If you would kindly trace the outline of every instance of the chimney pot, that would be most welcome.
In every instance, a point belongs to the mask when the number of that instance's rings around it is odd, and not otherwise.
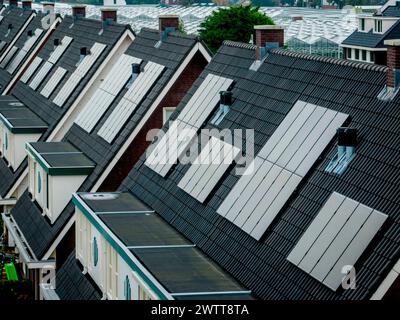
[[[54,39],[53,43],[55,47],[59,46],[61,43],[60,39],[59,38],[55,38],[57,39]]]
[[[160,32],[164,31],[168,28],[174,28],[175,30],[179,30],[179,28],[180,20],[178,15],[160,15],[159,18],[159,30]]]
[[[140,72],[140,64],[138,63],[133,63],[132,66],[132,73],[135,74],[139,74]]]
[[[355,128],[341,127],[337,129],[338,139],[338,146],[353,147],[357,146],[357,136],[358,130]]]
[[[105,22],[111,20],[115,22],[117,22],[117,9],[115,8],[103,8],[101,9],[101,13],[102,21]]]
[[[400,82],[400,39],[394,39],[390,40],[385,40],[384,44],[387,46],[387,65],[388,69],[387,76],[387,81],[386,83],[388,88],[395,88],[399,86]]]
[[[82,56],[86,56],[88,53],[87,47],[81,47],[80,50],[80,55]]]
[[[9,0],[9,6],[12,7],[18,7],[18,0]]]
[[[32,0],[23,0],[22,3],[22,8],[26,10],[31,10],[32,8]]]
[[[254,27],[255,31],[255,45],[257,46],[256,53],[256,59],[260,61],[263,57],[263,48],[265,51],[265,47],[283,47],[284,43],[284,31],[283,27],[276,25],[260,25]]]
[[[86,17],[86,5],[73,5],[72,8],[72,16],[76,19],[81,17],[82,18]]]

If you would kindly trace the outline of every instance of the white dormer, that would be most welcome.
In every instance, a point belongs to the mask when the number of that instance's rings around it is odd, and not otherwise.
[[[25,107],[19,102],[12,100],[0,108],[0,148],[1,156],[5,158],[12,170],[16,171],[26,157],[25,148],[25,143],[30,142],[36,142],[47,129],[47,124],[26,107]]]
[[[398,19],[397,17],[375,16],[364,15],[360,15],[358,18],[358,31],[361,32],[365,32],[367,33],[372,31],[374,33],[383,34],[387,31],[396,23]]]
[[[93,171],[95,164],[82,153],[70,144],[63,142],[39,142],[35,143],[30,143],[26,144],[26,150],[28,155],[29,177],[29,191],[32,196],[32,200],[36,201],[42,209],[43,214],[47,216],[52,224],[55,222],[71,198],[71,194],[77,191],[89,174]]]

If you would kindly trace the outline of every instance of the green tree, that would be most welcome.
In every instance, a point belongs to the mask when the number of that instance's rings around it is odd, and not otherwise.
[[[249,42],[253,33],[253,27],[256,25],[273,25],[274,23],[272,19],[259,11],[259,7],[237,5],[227,8],[221,8],[208,17],[201,23],[199,33],[200,38],[205,42],[211,51],[215,53],[219,48],[224,40],[229,40],[247,43]]]

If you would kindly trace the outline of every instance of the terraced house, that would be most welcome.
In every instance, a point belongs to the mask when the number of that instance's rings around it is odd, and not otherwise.
[[[140,159],[115,193],[74,193],[76,222],[76,249],[58,271],[55,291],[46,286],[47,297],[67,299],[252,299],[325,299],[329,300],[376,299],[395,297],[399,281],[399,189],[398,172],[399,146],[398,118],[400,98],[397,83],[392,80],[400,60],[390,58],[388,67],[294,53],[275,47],[283,45],[283,29],[256,26],[256,45],[226,41],[185,97],[171,117],[173,122],[164,126],[165,132]],[[254,130],[254,154],[247,163],[245,174],[237,174],[243,163],[242,158],[252,154],[253,150],[246,143],[245,135],[238,142],[204,129]],[[189,149],[200,150],[197,160],[191,163],[180,161]],[[397,40],[387,44],[390,56],[397,57],[400,49]],[[185,136],[172,146],[167,143],[178,132]],[[210,155],[222,162],[202,163]]]
[[[37,290],[43,275],[42,268],[52,266],[57,269],[75,248],[74,207],[70,201],[72,193],[78,191],[96,191],[101,190],[114,191],[124,179],[151,141],[147,136],[149,129],[160,129],[211,58],[209,52],[196,37],[178,33],[179,21],[178,16],[161,16],[159,30],[143,29],[130,45],[126,45],[113,52],[112,59],[107,64],[107,69],[90,84],[90,92],[80,99],[81,103],[69,116],[70,125],[55,123],[57,134],[51,133],[51,138],[27,141],[25,146],[28,157],[27,188],[19,188],[22,192],[10,214],[2,214],[10,238],[15,244],[29,276],[34,282]],[[101,32],[90,26],[92,32],[100,33],[108,39],[115,39],[115,35],[106,34],[106,27],[130,29],[107,21],[109,17],[116,21],[116,10],[108,8],[103,10],[103,23],[93,20],[104,27]],[[62,93],[54,93],[53,108],[60,109],[56,102],[66,99],[72,92]],[[54,92],[43,87],[41,93]],[[88,24],[85,28],[81,26],[82,33],[87,33]],[[55,85],[57,81],[50,78],[49,83]],[[71,101],[78,96],[74,91]],[[77,21],[93,21],[79,18]],[[63,79],[63,74],[56,78]]]

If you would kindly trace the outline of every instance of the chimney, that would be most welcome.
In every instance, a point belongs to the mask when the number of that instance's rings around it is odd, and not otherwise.
[[[25,10],[31,10],[32,8],[32,0],[23,0],[22,3],[22,8]]]
[[[284,43],[284,31],[283,27],[275,25],[260,25],[254,27],[255,31],[255,45],[257,46],[256,53],[256,59],[261,60],[265,55],[267,50],[271,48],[283,47]]]
[[[105,23],[109,21],[112,21],[117,22],[117,9],[115,8],[101,8],[101,16],[103,23]]]
[[[12,7],[18,7],[18,0],[9,0],[9,6]]]
[[[127,88],[131,88],[130,87],[136,79],[140,73],[141,72],[140,63],[133,63],[131,66],[132,70],[132,74],[130,79],[126,86]]]
[[[54,12],[55,3],[53,2],[41,2],[42,6],[42,11],[45,13],[49,13]]]
[[[60,45],[61,44],[61,40],[59,38],[56,38],[56,40],[55,38],[53,42],[54,46],[55,47],[56,47]]]
[[[232,92],[230,91],[220,91],[220,102],[218,111],[215,116],[211,121],[211,123],[215,125],[219,125],[229,111],[232,104]]]
[[[72,8],[72,15],[75,19],[82,18],[86,17],[86,5],[73,5]]]
[[[160,15],[159,18],[159,31],[162,32],[164,31],[171,32],[178,30],[179,30],[179,28],[180,20],[178,15]]]
[[[398,87],[400,83],[400,39],[395,39],[391,40],[385,40],[384,44],[387,46],[387,65],[388,69],[387,76],[387,81],[386,83],[388,88],[394,89]]]

